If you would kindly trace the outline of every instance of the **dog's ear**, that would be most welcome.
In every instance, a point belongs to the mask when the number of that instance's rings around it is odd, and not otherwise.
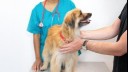
[[[66,25],[74,29],[75,27],[75,15],[71,14],[72,15],[68,15],[65,19],[65,21]]]

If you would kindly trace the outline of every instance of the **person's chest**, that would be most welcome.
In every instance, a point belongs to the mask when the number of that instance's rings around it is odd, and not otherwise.
[[[61,6],[59,6],[57,12],[59,13],[54,12],[57,10],[55,8],[53,12],[51,12],[47,10],[43,11],[43,9],[41,6],[39,10],[38,8],[36,15],[37,13],[37,17],[38,21],[41,21],[39,22],[43,21],[45,27],[46,26],[50,26],[52,23],[53,25],[57,24],[61,25],[63,22],[66,14],[69,10],[68,7],[67,9],[65,5],[65,7]],[[44,13],[44,18],[43,16]]]

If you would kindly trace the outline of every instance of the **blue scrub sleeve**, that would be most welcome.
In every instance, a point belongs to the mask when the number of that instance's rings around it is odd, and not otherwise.
[[[31,15],[30,20],[28,26],[27,31],[34,34],[40,34],[40,29],[39,24],[40,22],[37,16],[36,12],[37,11],[33,9]]]
[[[76,8],[75,4],[71,1],[73,0],[70,0],[71,5],[70,3],[71,7],[70,5],[71,9],[71,10]]]

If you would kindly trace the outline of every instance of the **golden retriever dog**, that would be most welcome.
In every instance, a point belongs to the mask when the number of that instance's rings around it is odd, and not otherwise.
[[[75,72],[75,68],[77,63],[77,56],[78,56],[77,52],[72,53],[64,54],[59,51],[60,47],[65,44],[66,41],[70,42],[72,41],[77,37],[78,33],[77,33],[82,26],[90,23],[90,22],[89,18],[93,15],[90,13],[82,13],[82,11],[78,9],[75,9],[71,11],[66,14],[63,24],[61,25],[62,26],[56,25],[50,28],[48,34],[45,45],[43,53],[44,60],[44,64],[41,68],[42,71],[43,69],[43,71],[48,69],[49,63],[50,65],[50,72]]]

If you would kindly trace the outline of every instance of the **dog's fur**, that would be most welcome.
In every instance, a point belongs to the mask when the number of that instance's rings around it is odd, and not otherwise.
[[[77,63],[77,52],[65,54],[63,54],[59,51],[60,47],[61,46],[65,44],[65,43],[61,37],[60,38],[60,34],[61,32],[63,36],[69,41],[73,41],[76,36],[77,36],[77,33],[76,33],[79,28],[84,24],[79,21],[86,20],[91,17],[91,14],[89,13],[84,13],[84,14],[80,11],[82,10],[76,9],[75,9],[73,10],[69,12],[68,12],[62,25],[63,26],[56,25],[49,29],[48,35],[46,41],[43,53],[44,60],[44,64],[42,68],[41,66],[41,70],[45,70],[47,69],[49,64],[50,64],[50,71],[53,72],[61,72],[62,70],[62,66],[63,66],[65,70],[63,71],[66,72],[75,72],[75,68]],[[87,24],[89,23],[84,23]]]

